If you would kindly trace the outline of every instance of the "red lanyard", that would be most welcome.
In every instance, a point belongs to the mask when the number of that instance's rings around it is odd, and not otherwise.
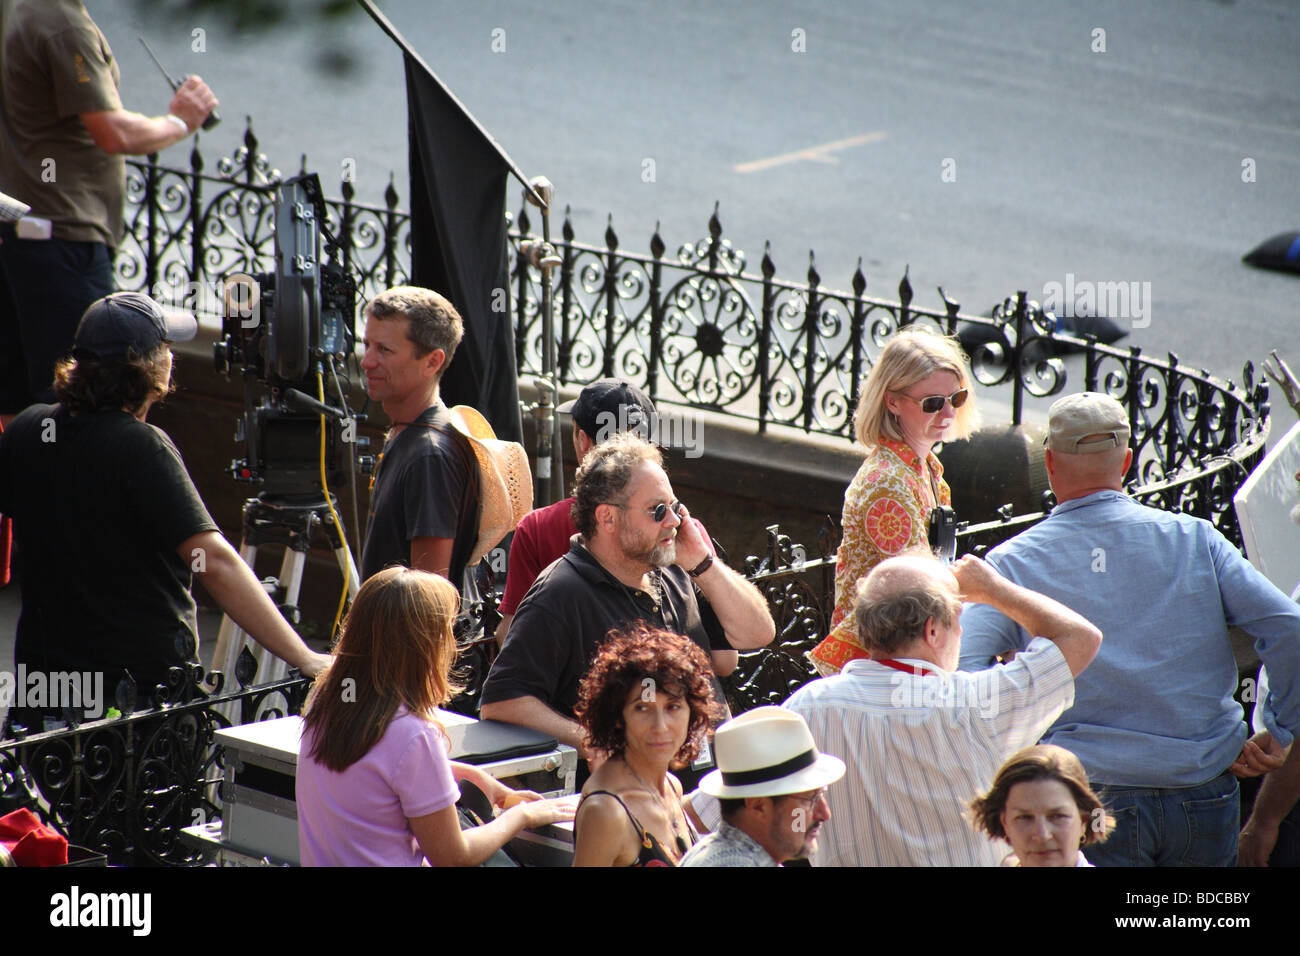
[[[918,676],[925,676],[933,671],[928,671],[923,667],[901,662],[893,659],[876,659],[872,658],[873,662],[889,667],[893,669]]]

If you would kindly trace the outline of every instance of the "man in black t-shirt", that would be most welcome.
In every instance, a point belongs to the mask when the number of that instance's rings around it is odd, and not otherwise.
[[[262,645],[311,677],[331,659],[310,650],[281,616],[254,575],[217,529],[192,483],[174,444],[163,431],[144,422],[151,405],[169,392],[172,356],[167,343],[192,337],[198,328],[192,315],[167,312],[141,293],[118,293],[93,302],[77,328],[72,358],[56,366],[55,390],[60,404],[29,406],[0,437],[0,512],[12,516],[23,597],[14,657],[31,687],[31,674],[102,674],[98,684],[109,698],[126,672],[132,675],[145,701],[172,666],[197,661],[198,630],[190,584],[195,572],[223,609]],[[46,717],[56,717],[64,703],[47,700],[44,705],[10,712],[10,720],[38,733]],[[100,717],[109,701],[99,700],[84,708],[88,718]]]
[[[495,661],[482,691],[481,717],[537,728],[584,753],[581,731],[573,716],[579,683],[609,630],[640,619],[688,637],[712,655],[715,671],[724,675],[736,666],[736,651],[764,647],[774,637],[774,624],[760,592],[713,556],[682,503],[675,500],[658,450],[634,434],[623,433],[594,448],[584,460],[575,478],[573,517],[579,532],[567,553],[541,573],[520,604],[505,644]],[[701,621],[697,590],[707,598],[726,636],[713,645]]]
[[[453,306],[442,296],[425,288],[402,286],[381,293],[366,306],[365,351],[362,364],[369,396],[381,404],[392,423],[371,484],[371,501],[361,564],[362,580],[393,564],[441,574],[459,588],[461,574],[476,538],[478,502],[474,453],[452,427],[447,408],[439,398],[438,385],[463,335],[463,321]]]

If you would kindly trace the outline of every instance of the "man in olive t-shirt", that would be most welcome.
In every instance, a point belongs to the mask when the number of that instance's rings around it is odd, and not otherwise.
[[[35,400],[50,401],[53,363],[67,354],[79,319],[90,303],[114,290],[112,258],[122,235],[126,176],[123,155],[155,153],[196,131],[218,101],[197,76],[187,79],[170,102],[167,115],[151,118],[123,109],[118,93],[119,69],[106,40],[79,0],[4,0],[0,7],[0,189],[32,207],[24,223],[0,225],[0,413],[8,417]]]

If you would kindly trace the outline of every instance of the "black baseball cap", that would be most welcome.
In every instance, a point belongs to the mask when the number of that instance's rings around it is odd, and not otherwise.
[[[584,387],[577,398],[559,406],[557,412],[571,414],[577,426],[595,441],[600,432],[610,433],[607,423],[617,423],[620,430],[649,427],[656,410],[654,404],[645,392],[625,380],[614,378],[603,378]],[[611,416],[603,421],[602,416]]]
[[[147,295],[137,292],[118,292],[97,300],[87,308],[76,330],[73,346],[74,355],[93,356],[103,360],[126,361],[131,353],[141,358],[164,342],[178,342],[192,340],[198,332],[198,323],[193,314],[184,310],[166,309]]]

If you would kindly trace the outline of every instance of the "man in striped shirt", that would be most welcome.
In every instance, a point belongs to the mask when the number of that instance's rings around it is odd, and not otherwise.
[[[1005,757],[1034,742],[1074,700],[1074,676],[1092,662],[1103,635],[1081,616],[1053,600],[1011,583],[980,559],[967,555],[949,567],[927,555],[905,555],[882,562],[862,582],[854,611],[860,639],[872,658],[850,662],[840,675],[805,684],[784,705],[805,718],[819,750],[840,755],[850,770],[828,796],[831,812],[812,863],[817,866],[996,866],[1009,850],[977,834],[964,818],[969,801],[989,786]],[[976,673],[954,672],[960,655],[962,600],[993,605],[1036,637],[1014,661]]]

